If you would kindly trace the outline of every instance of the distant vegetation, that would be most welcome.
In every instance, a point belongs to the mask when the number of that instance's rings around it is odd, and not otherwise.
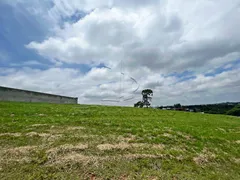
[[[179,103],[175,104],[172,106],[158,106],[157,109],[172,110],[184,111],[193,112],[201,112],[211,114],[223,114],[235,116],[240,116],[240,102],[227,102],[225,103],[210,104],[194,105],[185,105],[183,106]],[[149,107],[151,106],[151,102],[153,95],[153,91],[150,89],[143,89],[141,95],[142,93],[142,101],[138,101],[138,102],[134,104],[134,107],[143,108],[144,106],[148,108]]]
[[[178,110],[196,112],[202,112],[212,114],[224,114],[236,116],[240,116],[240,103],[238,102],[225,102],[227,103],[211,104],[195,105],[191,105],[183,106],[180,104],[176,104],[172,106],[163,106],[157,107],[160,109],[165,109]]]
[[[227,112],[227,115],[240,116],[240,104],[237,105],[233,108]]]

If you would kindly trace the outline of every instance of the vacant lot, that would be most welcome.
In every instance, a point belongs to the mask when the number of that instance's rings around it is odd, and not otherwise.
[[[0,179],[124,179],[236,179],[240,179],[240,119],[236,117],[168,111],[163,111],[152,109],[145,109],[79,105],[68,105],[17,103],[0,102]]]

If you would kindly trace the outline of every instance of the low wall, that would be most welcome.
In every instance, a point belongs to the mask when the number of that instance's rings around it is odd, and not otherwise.
[[[18,89],[5,87],[0,86],[0,101],[8,101],[27,102],[44,102],[49,103],[68,104],[77,104],[78,98],[76,98],[64,96],[57,95],[44,93],[31,91]]]

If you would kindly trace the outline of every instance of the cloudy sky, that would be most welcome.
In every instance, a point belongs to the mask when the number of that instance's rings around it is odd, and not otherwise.
[[[0,86],[5,86],[65,95],[79,97],[79,103],[96,104],[131,105],[141,99],[140,91],[145,88],[151,88],[154,92],[152,105],[167,105],[176,103],[187,104],[196,104],[232,101],[240,101],[240,0],[234,0],[110,0],[0,0]],[[110,100],[120,102],[110,102]]]

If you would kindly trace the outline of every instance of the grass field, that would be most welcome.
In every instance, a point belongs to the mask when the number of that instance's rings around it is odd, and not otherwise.
[[[230,179],[240,179],[240,118],[228,116],[169,111],[164,111],[153,109],[139,109],[135,108],[77,105],[69,105],[17,103],[0,102],[0,180],[7,179],[11,180],[20,179],[133,179]]]

